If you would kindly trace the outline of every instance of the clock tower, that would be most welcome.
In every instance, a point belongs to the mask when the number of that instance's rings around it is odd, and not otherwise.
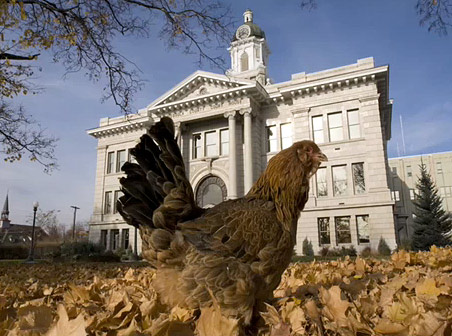
[[[232,40],[230,48],[228,48],[231,58],[231,68],[228,72],[229,75],[240,78],[255,79],[265,86],[268,76],[267,70],[268,58],[270,51],[267,45],[264,32],[260,27],[253,23],[253,14],[251,10],[247,9],[244,14],[244,23],[240,26],[238,28]]]

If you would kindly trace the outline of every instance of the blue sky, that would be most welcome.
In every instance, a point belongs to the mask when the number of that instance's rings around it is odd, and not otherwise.
[[[397,145],[403,155],[399,117],[403,117],[406,148],[405,155],[452,151],[452,35],[441,37],[427,31],[426,27],[419,27],[413,1],[320,1],[318,8],[310,12],[300,10],[297,1],[246,0],[229,2],[239,25],[246,7],[254,11],[254,20],[265,32],[270,50],[269,73],[274,82],[287,81],[293,73],[305,72],[309,73],[354,63],[358,59],[373,56],[377,65],[390,65],[390,97],[394,99],[392,127],[392,138],[388,145],[389,157],[398,157]],[[64,70],[60,65],[51,63],[51,57],[43,54],[35,66],[43,69],[35,75],[37,83],[46,89],[41,95],[22,97],[19,102],[52,134],[60,139],[56,152],[60,169],[47,176],[38,164],[25,161],[17,163],[0,163],[0,202],[1,206],[9,188],[10,218],[14,223],[23,223],[32,213],[32,203],[37,199],[42,210],[58,209],[60,222],[68,226],[72,223],[72,205],[80,206],[77,220],[88,221],[92,213],[96,162],[96,140],[86,134],[86,130],[97,127],[100,118],[120,115],[112,102],[101,104],[102,85],[89,82],[82,72],[64,77]],[[179,51],[168,51],[155,33],[151,39],[121,41],[119,47],[140,69],[147,84],[135,98],[134,109],[142,108],[199,68],[195,56],[183,54]],[[222,71],[205,64],[200,69],[216,72]],[[223,54],[229,65],[229,56],[225,48]]]

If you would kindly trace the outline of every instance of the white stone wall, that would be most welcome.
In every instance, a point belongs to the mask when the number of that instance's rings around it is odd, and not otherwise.
[[[180,100],[161,97],[157,100],[163,103],[162,107],[155,103],[149,105],[147,110],[150,122],[162,115],[172,116],[176,123],[181,126],[182,135],[180,140],[188,177],[195,191],[202,179],[210,175],[220,177],[229,189],[229,156],[218,155],[214,157],[193,159],[193,134],[228,128],[228,120],[223,113],[236,111],[236,142],[237,191],[239,197],[245,193],[245,149],[243,115],[239,112],[252,109],[252,140],[253,182],[257,179],[274,153],[267,153],[266,126],[277,125],[278,148],[281,148],[279,132],[281,123],[293,123],[293,142],[312,138],[312,116],[324,115],[324,131],[326,136],[328,129],[327,114],[342,111],[344,140],[320,144],[320,148],[328,157],[327,167],[328,197],[317,197],[315,178],[311,182],[310,199],[300,217],[296,251],[301,254],[301,244],[305,237],[312,241],[316,253],[323,247],[319,246],[317,221],[318,217],[330,217],[331,247],[341,247],[335,242],[334,216],[351,216],[351,225],[352,244],[359,250],[369,246],[375,250],[382,236],[391,248],[396,248],[393,212],[394,203],[389,190],[387,164],[385,153],[387,137],[390,133],[390,105],[387,100],[387,67],[374,68],[373,59],[363,59],[352,65],[313,74],[295,74],[291,81],[270,85],[264,88],[258,83],[236,81],[232,88],[222,82],[223,90],[211,90],[211,96],[197,99],[191,93],[200,85],[190,86],[189,80],[186,88],[179,86],[173,91],[168,91],[168,97],[180,96]],[[98,159],[95,192],[95,208],[91,226],[90,239],[94,241],[100,237],[99,229],[112,229],[125,224],[117,214],[102,215],[104,191],[119,189],[118,179],[122,174],[105,174],[106,156],[109,151],[132,147],[145,128],[141,128],[133,131],[116,131],[110,136],[99,136]],[[346,164],[348,192],[340,197],[333,195],[331,167]],[[360,162],[364,164],[366,191],[362,194],[354,195],[351,164]],[[370,244],[357,244],[356,215],[369,215],[370,229]],[[358,109],[361,137],[350,141],[347,125],[347,110]],[[196,83],[211,83],[207,77],[197,79]],[[217,81],[222,80],[219,75],[211,75]],[[99,131],[107,127],[101,123]]]

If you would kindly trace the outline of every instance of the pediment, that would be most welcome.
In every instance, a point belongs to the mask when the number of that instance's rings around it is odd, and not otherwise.
[[[201,71],[197,71],[150,104],[147,108],[153,108],[162,105],[178,102],[189,99],[207,96],[232,89],[252,84],[253,82],[249,80],[232,78],[225,75],[217,74]]]

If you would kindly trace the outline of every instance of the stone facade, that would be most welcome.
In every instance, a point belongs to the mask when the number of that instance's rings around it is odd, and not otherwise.
[[[429,172],[438,189],[439,194],[442,198],[443,202],[443,207],[445,211],[452,212],[452,152],[445,152],[443,153],[437,153],[421,155],[400,157],[389,159],[390,173],[389,179],[392,197],[395,202],[396,227],[400,240],[409,239],[413,232],[414,205],[412,201],[414,200],[416,192],[416,184],[420,175],[420,165],[425,164],[428,172]]]
[[[315,140],[330,160],[311,182],[310,199],[300,217],[297,238],[296,252],[300,254],[303,240],[307,237],[312,242],[316,253],[324,246],[337,247],[353,245],[359,250],[369,246],[376,248],[382,236],[391,248],[395,248],[395,238],[393,204],[388,184],[387,143],[391,135],[392,102],[388,100],[389,66],[375,66],[373,58],[360,59],[354,64],[310,74],[300,73],[293,75],[290,81],[272,84],[267,76],[268,49],[263,32],[253,22],[248,10],[245,14],[245,24],[239,27],[230,48],[232,68],[226,75],[197,71],[135,115],[101,120],[100,126],[87,132],[98,139],[98,150],[94,213],[91,221],[90,240],[104,243],[108,249],[116,248],[126,240],[133,245],[133,228],[125,224],[114,208],[115,191],[119,191],[119,167],[128,151],[147,127],[165,116],[173,117],[187,172],[199,205],[210,206],[225,199],[243,196],[262,172],[271,157],[294,142],[306,139]]]

